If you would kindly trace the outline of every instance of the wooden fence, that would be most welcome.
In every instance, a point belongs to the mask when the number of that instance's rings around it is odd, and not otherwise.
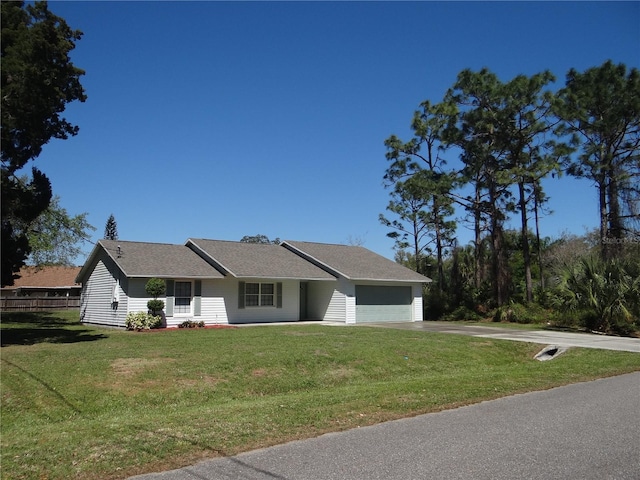
[[[58,297],[18,297],[2,297],[0,300],[0,311],[41,311],[67,309],[76,309],[80,308],[80,296]]]

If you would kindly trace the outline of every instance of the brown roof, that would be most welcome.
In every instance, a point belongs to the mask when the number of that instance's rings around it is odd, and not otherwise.
[[[9,288],[27,288],[32,287],[47,288],[56,288],[78,286],[80,285],[74,281],[81,268],[81,267],[54,266],[38,267],[28,266],[22,268],[19,273],[20,277],[14,281],[14,285]]]
[[[292,241],[285,241],[282,245],[312,261],[337,273],[350,280],[365,280],[415,282],[428,283],[430,279],[393,261],[362,247],[356,246]]]
[[[239,278],[270,278],[320,280],[335,280],[334,276],[290,251],[278,245],[201,239],[189,239],[186,243],[197,249],[232,275]]]

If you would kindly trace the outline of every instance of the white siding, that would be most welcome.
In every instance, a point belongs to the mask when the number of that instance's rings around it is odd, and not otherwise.
[[[129,301],[127,313],[138,312],[148,312],[147,303],[152,297],[148,296],[145,289],[146,284],[150,278],[134,278],[130,279],[127,291],[128,293]]]
[[[354,323],[355,319],[355,288],[351,283],[342,278],[337,281],[323,281],[309,282],[308,301],[308,314],[309,318],[332,322]]]
[[[324,317],[321,319],[325,321],[342,322],[346,322],[346,296],[341,292],[336,289],[333,289],[331,298]]]
[[[344,306],[343,297],[335,290],[336,282],[330,281],[308,281],[307,302],[307,318],[314,320],[337,321],[344,321]]]
[[[86,323],[114,326],[124,326],[128,305],[128,299],[124,287],[127,283],[125,278],[118,286],[115,276],[121,274],[108,258],[98,260],[91,274],[83,284],[81,306],[81,320]],[[118,303],[113,303],[114,292],[119,299]],[[110,263],[111,269],[107,268]]]
[[[223,324],[228,324],[228,318],[226,308],[229,300],[225,298],[228,288],[225,286],[228,281],[220,280],[202,280],[201,299],[201,314],[197,316],[194,313],[194,302],[192,298],[191,312],[187,314],[176,314],[170,317],[166,317],[166,323],[167,327],[177,327],[186,320],[203,321],[206,325]],[[195,287],[191,290],[195,294]],[[179,282],[184,280],[175,279]],[[164,298],[165,303],[168,301]]]
[[[226,301],[224,296],[225,290],[223,280],[211,280],[202,282],[201,316],[194,318],[204,321],[207,325],[212,324],[224,324],[228,323],[228,319],[226,307]]]
[[[413,322],[419,322],[423,321],[423,284],[412,284],[413,302]]]

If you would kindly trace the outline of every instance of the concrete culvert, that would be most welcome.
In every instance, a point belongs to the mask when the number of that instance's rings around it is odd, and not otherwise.
[[[551,360],[555,358],[566,351],[568,348],[559,346],[552,345],[546,347],[537,354],[536,354],[534,358],[540,361],[544,361]]]

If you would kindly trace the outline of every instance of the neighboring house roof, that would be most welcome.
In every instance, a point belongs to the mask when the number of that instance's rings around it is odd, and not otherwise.
[[[198,239],[189,239],[186,244],[195,247],[202,255],[207,256],[222,269],[237,278],[271,278],[317,280],[335,280],[334,276],[290,251],[278,245]]]
[[[292,241],[285,241],[282,245],[288,249],[297,252],[317,264],[337,273],[350,280],[404,281],[429,283],[432,280],[395,262],[362,247],[354,246],[306,242]]]
[[[212,265],[199,256],[196,252],[183,245],[124,241],[114,240],[99,240],[82,270],[78,275],[77,279],[82,279],[93,258],[100,250],[104,250],[118,266],[127,277],[187,278],[225,278],[222,274]]]
[[[48,266],[40,267],[28,266],[22,268],[19,273],[20,278],[15,279],[13,286],[5,288],[17,289],[18,288],[38,288],[42,289],[63,288],[72,288],[81,286],[75,280],[77,275],[80,271],[82,267],[54,266]]]

